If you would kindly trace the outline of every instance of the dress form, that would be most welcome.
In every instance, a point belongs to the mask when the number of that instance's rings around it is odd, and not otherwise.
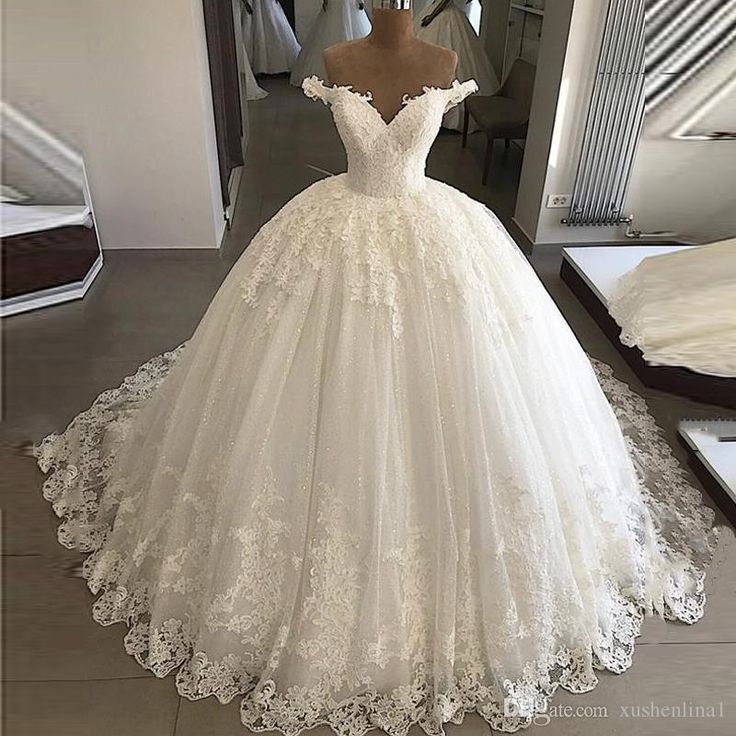
[[[366,38],[333,45],[324,51],[324,58],[328,79],[331,84],[350,86],[357,92],[371,92],[374,105],[386,122],[390,121],[401,108],[403,95],[414,96],[420,94],[425,86],[446,88],[452,84],[457,64],[457,56],[454,51],[419,40],[414,33],[411,3],[404,1],[401,5],[406,9],[389,9],[377,6],[391,3],[379,2],[374,3],[372,31]]]

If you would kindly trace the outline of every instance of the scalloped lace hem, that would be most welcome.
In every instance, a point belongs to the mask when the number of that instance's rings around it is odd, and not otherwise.
[[[293,686],[284,691],[233,653],[214,661],[195,647],[196,636],[186,622],[171,618],[156,629],[150,625],[149,594],[143,586],[133,590],[117,585],[114,566],[101,580],[94,567],[110,528],[87,522],[96,515],[100,484],[67,494],[81,472],[72,461],[77,456],[79,435],[92,447],[101,440],[115,416],[114,407],[122,401],[142,402],[154,392],[182,351],[183,345],[144,364],[118,388],[103,392],[88,410],[78,415],[63,434],[51,434],[32,450],[42,471],[50,473],[42,491],[62,521],[57,534],[61,545],[89,553],[82,570],[90,590],[99,596],[93,604],[93,619],[102,625],[126,623],[125,650],[159,679],[175,672],[178,694],[191,700],[214,696],[223,704],[241,696],[241,723],[255,731],[275,730],[290,736],[322,724],[341,736],[360,736],[374,729],[382,729],[392,736],[405,736],[411,726],[418,725],[430,736],[444,735],[444,723],[462,724],[466,713],[476,713],[495,729],[510,733],[530,725],[536,715],[545,712],[558,686],[575,694],[591,691],[598,682],[594,669],[623,672],[631,665],[635,642],[645,615],[652,613],[652,604],[633,599],[609,583],[612,617],[610,628],[594,645],[577,648],[560,647],[554,655],[525,665],[523,678],[498,684],[482,662],[455,662],[453,675],[443,682],[434,681],[422,664],[415,664],[413,680],[384,693],[369,687],[338,700],[326,681],[310,687]],[[688,484],[642,399],[614,377],[609,366],[592,360],[600,382],[621,422],[632,425],[642,446],[630,445],[636,464],[656,462],[665,485],[677,484],[679,514],[686,514],[690,538],[702,537],[704,547],[686,561],[684,551],[661,540],[673,559],[682,562],[676,582],[673,566],[666,575],[660,605],[653,607],[665,617],[693,624],[704,614],[704,567],[716,540],[712,510],[702,504],[701,494]],[[669,507],[643,485],[644,501],[662,510]],[[97,478],[105,478],[110,466],[94,468]],[[94,451],[84,456],[89,463],[101,462]]]
[[[103,626],[126,622],[129,628],[124,640],[125,650],[145,669],[161,679],[176,671],[175,682],[178,694],[192,701],[214,696],[222,704],[241,696],[241,723],[254,731],[275,731],[291,736],[324,724],[340,736],[362,736],[373,729],[382,729],[392,736],[405,736],[414,724],[431,736],[444,734],[444,723],[462,724],[466,713],[475,713],[496,730],[512,733],[530,725],[536,716],[548,710],[549,702],[559,687],[576,694],[592,691],[599,682],[593,670],[606,670],[620,674],[631,667],[635,642],[646,612],[611,586],[614,624],[596,654],[589,648],[560,648],[550,657],[524,665],[524,677],[494,685],[481,662],[466,663],[447,681],[436,683],[419,664],[412,681],[385,693],[371,688],[337,701],[324,684],[309,688],[293,687],[281,692],[273,680],[258,678],[235,653],[214,661],[193,645],[195,638],[185,622],[170,618],[159,629],[148,625],[148,592],[143,588],[132,591],[122,587],[106,590],[93,605],[93,619]],[[94,565],[84,565],[85,578]],[[94,593],[98,586],[89,584]]]

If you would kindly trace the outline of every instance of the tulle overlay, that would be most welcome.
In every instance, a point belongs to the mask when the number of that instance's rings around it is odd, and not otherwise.
[[[190,343],[147,363],[119,388],[105,393],[61,435],[48,437],[38,449],[39,464],[51,473],[43,491],[61,517],[60,542],[91,553],[84,567],[99,623],[127,622],[126,650],[159,677],[175,670],[178,692],[191,699],[214,695],[224,702],[243,694],[242,719],[251,729],[277,729],[290,734],[325,721],[339,733],[360,734],[375,726],[400,735],[415,721],[432,734],[472,709],[503,731],[521,726],[558,686],[582,692],[595,686],[594,668],[627,669],[643,614],[652,610],[692,623],[702,615],[702,562],[707,558],[711,517],[673,459],[640,400],[598,363],[598,378],[521,255],[490,212],[444,184],[429,181],[421,196],[384,200],[378,212],[336,177],[306,189],[263,228],[224,284]],[[504,698],[511,698],[524,717],[504,716]],[[598,385],[600,381],[618,417],[618,423]]]
[[[506,732],[528,724],[559,686],[578,693],[595,687],[595,668],[627,669],[643,616],[651,612],[693,623],[703,612],[703,570],[712,548],[712,514],[680,470],[642,402],[603,365],[592,366],[525,259],[493,214],[460,192],[423,176],[423,161],[445,110],[475,88],[472,83],[424,92],[387,125],[363,96],[307,80],[307,92],[330,103],[350,159],[348,173],[318,182],[299,194],[262,228],[224,282],[189,343],[151,361],[35,449],[41,469],[50,473],[43,490],[61,518],[60,543],[90,554],[83,566],[98,623],[126,623],[125,649],[158,677],[175,672],[178,691],[187,698],[241,699],[241,718],[249,728],[290,734],[325,722],[339,734],[358,736],[377,726],[400,736],[415,722],[431,735],[472,711]]]

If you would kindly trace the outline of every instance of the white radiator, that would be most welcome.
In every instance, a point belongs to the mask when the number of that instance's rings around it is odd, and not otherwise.
[[[585,125],[580,156],[573,189],[569,216],[561,221],[570,226],[604,226],[615,225],[631,220],[623,215],[622,210],[644,115],[645,41],[645,0],[605,0],[603,4],[606,15],[594,82]]]

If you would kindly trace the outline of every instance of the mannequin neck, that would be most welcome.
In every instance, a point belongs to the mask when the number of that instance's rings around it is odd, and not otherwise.
[[[413,15],[411,10],[393,10],[374,8],[372,20],[372,30],[368,37],[370,41],[378,46],[389,48],[397,48],[407,44],[414,40]]]

